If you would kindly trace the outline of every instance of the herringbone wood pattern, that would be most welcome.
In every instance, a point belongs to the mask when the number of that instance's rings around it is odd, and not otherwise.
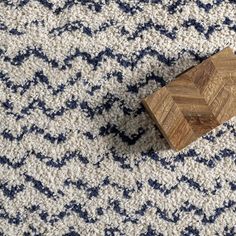
[[[166,86],[147,97],[143,102],[145,106],[166,138],[172,148],[179,150],[183,148],[199,137],[226,121],[233,117],[236,113],[236,57],[230,48],[227,48],[222,51],[214,55],[195,67],[178,76],[176,80],[173,81]]]

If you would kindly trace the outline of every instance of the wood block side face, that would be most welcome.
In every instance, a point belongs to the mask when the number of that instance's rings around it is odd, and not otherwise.
[[[154,119],[157,119],[159,123],[163,123],[164,120],[168,114],[169,110],[172,105],[173,102],[172,101],[170,95],[166,89],[165,87],[161,89],[148,96],[143,102],[144,106],[147,107],[154,117]]]
[[[170,142],[172,147],[174,147],[175,150],[180,150],[185,147],[196,139],[195,133],[194,132],[191,126],[182,113],[179,109],[177,105],[177,104],[174,103],[170,116],[168,117],[169,123],[167,120],[166,125],[167,126],[174,122],[175,124],[169,132],[168,134],[169,142]]]
[[[195,139],[196,139],[195,135],[191,127],[183,115],[181,111],[177,105],[172,98],[168,90],[165,87],[151,95],[146,98],[143,102],[144,105],[155,122],[172,148],[179,150],[187,145]]]

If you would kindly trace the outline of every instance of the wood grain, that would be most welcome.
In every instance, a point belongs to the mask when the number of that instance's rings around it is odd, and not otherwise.
[[[230,48],[227,48],[212,56],[196,66],[179,75],[176,79],[164,87],[158,90],[143,100],[143,104],[165,137],[172,148],[176,150],[180,150],[188,145],[195,140],[236,115],[236,57]]]

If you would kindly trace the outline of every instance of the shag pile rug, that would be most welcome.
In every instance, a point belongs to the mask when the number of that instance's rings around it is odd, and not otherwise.
[[[194,65],[226,46],[236,50],[236,0],[198,0],[194,1],[140,0],[136,1],[112,0],[97,1],[93,0],[0,0],[0,235],[18,236],[39,235],[125,236],[184,235],[236,235],[236,119],[234,118],[179,152],[172,151],[140,103],[141,99],[175,78],[177,74]]]

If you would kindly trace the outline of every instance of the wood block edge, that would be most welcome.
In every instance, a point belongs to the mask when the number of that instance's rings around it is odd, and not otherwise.
[[[141,102],[145,108],[151,118],[154,122],[156,126],[157,126],[161,133],[164,137],[168,144],[169,144],[170,148],[174,149],[174,150],[178,151],[181,149],[177,149],[170,141],[168,137],[162,128],[160,124],[156,118],[153,114],[153,113],[150,108],[147,102],[146,103],[146,98],[147,100],[148,96],[141,101]]]

